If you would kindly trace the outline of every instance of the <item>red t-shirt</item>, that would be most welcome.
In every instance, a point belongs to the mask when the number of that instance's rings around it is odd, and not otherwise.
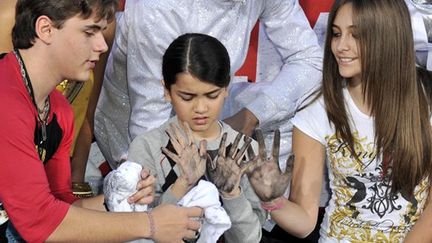
[[[62,133],[61,139],[57,150],[44,165],[39,157],[34,142],[37,112],[23,81],[18,63],[13,53],[8,53],[0,62],[0,112],[1,116],[0,125],[0,198],[13,224],[22,237],[29,242],[43,242],[54,231],[64,218],[71,204],[76,200],[71,191],[71,173],[69,155],[73,134],[73,113],[66,99],[58,91],[53,91],[50,95],[51,108],[49,116],[51,120],[55,116]]]

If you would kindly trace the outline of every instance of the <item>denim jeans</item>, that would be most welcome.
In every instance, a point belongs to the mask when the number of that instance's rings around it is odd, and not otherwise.
[[[23,243],[25,242],[21,237],[14,227],[12,223],[9,220],[8,225],[8,226],[6,230],[6,237],[9,243]]]

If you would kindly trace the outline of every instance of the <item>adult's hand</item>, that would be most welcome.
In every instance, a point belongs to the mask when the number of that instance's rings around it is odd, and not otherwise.
[[[255,191],[255,192],[262,202],[268,202],[282,196],[285,192],[291,178],[291,174],[294,161],[294,155],[287,156],[286,171],[282,172],[279,167],[280,132],[279,129],[275,131],[271,157],[267,157],[266,149],[263,134],[261,130],[257,128],[256,133],[257,139],[259,146],[259,153],[256,157],[252,149],[248,149],[248,154],[250,158],[254,158],[255,163],[248,169],[247,173],[250,182]]]
[[[230,125],[235,130],[248,136],[252,136],[254,130],[257,126],[259,122],[256,116],[250,111],[246,108],[244,108],[232,116],[225,119],[224,118],[224,122]]]

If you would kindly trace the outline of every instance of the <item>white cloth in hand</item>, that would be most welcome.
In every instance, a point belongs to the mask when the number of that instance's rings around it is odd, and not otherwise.
[[[215,243],[222,234],[231,227],[231,223],[230,219],[225,210],[221,205],[219,198],[219,193],[215,185],[207,181],[200,180],[197,186],[191,189],[178,203],[178,205],[188,207],[198,206],[204,209],[204,221],[202,222],[202,226],[200,236],[197,242],[200,243]]]
[[[116,170],[114,170],[107,175],[104,180],[104,188],[105,202],[109,210],[115,212],[131,212],[136,211],[138,212],[147,211],[147,205],[133,204],[128,204],[127,199],[137,191],[137,184],[141,178],[142,167],[140,164],[128,161],[121,164]]]
[[[138,182],[141,180],[141,172],[143,168],[140,164],[128,161],[121,164],[117,169],[112,171],[105,177],[104,184],[104,188],[105,202],[109,210],[115,212],[140,212],[147,211],[147,205],[133,204],[128,204],[127,199],[137,191],[136,187]],[[130,241],[127,243],[149,243],[154,241],[145,239],[139,239],[141,240]]]

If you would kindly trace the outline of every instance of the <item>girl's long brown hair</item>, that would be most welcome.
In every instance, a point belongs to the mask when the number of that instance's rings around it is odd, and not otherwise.
[[[422,85],[416,74],[414,46],[409,12],[403,0],[336,0],[329,15],[325,48],[324,53],[323,80],[322,93],[325,101],[326,111],[330,121],[335,127],[337,136],[345,141],[354,157],[358,159],[355,152],[355,140],[352,133],[343,96],[344,78],[340,76],[337,62],[331,50],[331,43],[333,34],[332,25],[338,10],[344,4],[351,3],[353,11],[353,23],[357,33],[361,59],[362,81],[364,98],[370,108],[375,124],[375,138],[377,154],[382,154],[384,158],[389,158],[390,174],[392,181],[392,192],[401,191],[412,195],[415,187],[420,181],[427,176],[432,180],[431,143],[430,106]]]

